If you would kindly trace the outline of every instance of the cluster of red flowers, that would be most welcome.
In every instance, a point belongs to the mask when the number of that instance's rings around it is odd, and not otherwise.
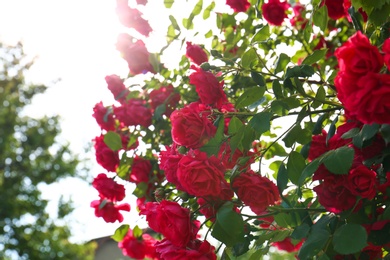
[[[390,124],[390,103],[388,102],[390,98],[390,75],[385,73],[384,63],[389,69],[390,45],[390,38],[384,42],[381,53],[376,46],[371,45],[368,38],[359,31],[354,35],[342,46],[336,50],[335,54],[339,63],[339,71],[335,80],[335,85],[337,89],[337,96],[345,108],[348,117],[357,119],[365,124],[371,124],[375,123],[382,124]]]

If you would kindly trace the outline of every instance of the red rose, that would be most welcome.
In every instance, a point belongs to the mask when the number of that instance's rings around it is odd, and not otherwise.
[[[115,130],[115,121],[112,112],[104,106],[102,102],[99,102],[94,106],[93,111],[93,115],[92,115],[96,120],[96,121],[102,130],[111,131]]]
[[[343,0],[323,0],[325,1],[321,3],[324,4],[325,4],[327,8],[329,17],[335,20],[339,19],[345,16],[346,14],[344,9]]]
[[[268,3],[264,3],[262,6],[262,14],[264,18],[268,23],[272,25],[279,26],[283,23],[284,19],[288,17],[286,12],[290,5],[286,2],[282,2],[279,0],[269,0]]]
[[[355,204],[356,200],[356,196],[352,194],[348,188],[348,183],[347,176],[343,175],[336,175],[329,173],[319,185],[312,189],[317,193],[317,197],[320,204],[327,210],[334,213],[339,213],[342,211],[351,209]]]
[[[133,236],[133,232],[129,229],[127,234],[126,235],[123,239],[123,240],[118,243],[118,247],[122,249],[123,256],[124,255],[134,259],[144,259],[145,257],[154,258],[156,253],[155,252],[154,244],[156,243],[156,240],[148,234],[144,234],[139,238]]]
[[[162,234],[167,239],[172,242],[173,245],[180,247],[184,246],[195,236],[192,224],[190,218],[190,211],[186,208],[181,207],[177,202],[163,200],[159,203],[155,202],[148,202],[145,207],[140,213],[142,215],[146,215],[146,219],[148,222],[150,228],[157,232]]]
[[[250,6],[250,3],[246,0],[226,0],[226,4],[230,6],[234,11],[235,12],[246,12]]]
[[[382,50],[384,54],[384,61],[389,71],[390,69],[390,38],[388,39],[386,39],[383,44],[382,49]]]
[[[344,99],[343,104],[350,115],[355,116],[360,121],[365,124],[370,124],[374,123],[383,124],[390,124],[390,75],[384,74],[368,73],[367,75],[360,78],[356,85],[356,89],[348,97]]]
[[[188,148],[197,148],[201,147],[205,144],[214,136],[216,132],[216,128],[213,124],[208,118],[210,113],[207,107],[197,102],[194,102],[190,104],[179,110],[175,110],[171,115],[170,118],[172,125],[171,135],[174,142],[179,145],[185,146]]]
[[[139,99],[130,99],[118,107],[114,107],[114,114],[117,119],[126,126],[133,126],[140,125],[146,127],[150,126],[152,122],[152,114],[149,108],[146,107],[144,101]]]
[[[131,170],[129,178],[130,181],[135,183],[138,184],[142,182],[148,183],[151,175],[152,170],[152,166],[150,161],[137,156],[133,159],[133,162],[131,166]]]
[[[273,242],[272,245],[276,247],[279,250],[283,250],[289,252],[293,252],[298,251],[301,247],[303,243],[303,240],[302,240],[295,244],[293,244],[290,237],[286,237],[284,240],[276,242]]]
[[[221,193],[222,189],[227,183],[224,177],[224,168],[221,163],[220,160],[213,156],[209,158],[205,152],[200,152],[198,149],[186,155],[181,158],[178,165],[177,176],[180,183],[186,192],[190,194],[198,197],[203,196],[217,196]]]
[[[223,143],[218,154],[218,157],[221,161],[224,167],[228,169],[233,169],[239,161],[240,158],[245,157],[250,157],[244,165],[240,165],[241,169],[247,167],[252,163],[254,162],[253,155],[254,157],[254,153],[249,151],[244,153],[237,148],[234,152],[232,156],[231,151],[231,149],[228,143]]]
[[[186,56],[194,63],[198,65],[200,65],[203,63],[208,61],[208,57],[205,51],[198,45],[194,45],[190,42],[187,42],[186,52]]]
[[[134,75],[144,73],[150,72],[154,73],[154,69],[149,60],[150,54],[146,48],[144,42],[138,39],[135,43],[132,42],[131,37],[121,33],[118,37],[117,48],[122,54],[127,63],[130,70],[130,73]]]
[[[166,151],[161,151],[160,154],[160,162],[159,166],[161,170],[164,170],[165,176],[168,182],[172,183],[173,184],[180,190],[184,190],[177,177],[177,174],[178,164],[183,155],[177,152],[176,145],[172,143],[172,147],[166,146]]]
[[[117,6],[116,11],[119,19],[121,23],[125,26],[129,28],[133,28],[140,33],[145,36],[148,36],[152,29],[149,24],[148,21],[142,18],[142,14],[139,10],[131,8],[128,5],[128,0],[117,0]]]
[[[348,175],[348,187],[352,194],[359,196],[363,198],[372,199],[375,197],[377,189],[376,188],[376,172],[367,168],[366,166],[362,165],[359,166],[351,170]]]
[[[190,67],[196,71],[189,76],[190,84],[195,85],[195,89],[202,103],[208,105],[216,105],[222,102],[224,103],[227,102],[226,94],[224,93],[223,88],[224,82],[219,82],[215,75],[212,73],[196,67],[192,66]]]
[[[95,143],[94,145],[96,158],[97,162],[104,168],[108,171],[111,172],[115,172],[120,160],[119,159],[119,155],[117,151],[112,151],[104,142],[104,136],[102,135],[94,139]]]
[[[164,260],[180,260],[184,259],[189,260],[216,260],[217,258],[215,252],[214,253],[215,248],[209,244],[206,240],[204,241],[196,240],[190,241],[186,247],[180,247],[176,246],[167,239],[163,239],[162,241],[158,241],[155,245],[156,251],[159,259]]]
[[[339,64],[340,71],[344,71],[355,76],[363,76],[370,72],[379,72],[383,66],[383,58],[376,47],[370,44],[369,39],[359,31],[346,41],[340,48],[335,51],[335,55],[338,60]],[[340,2],[339,0],[335,1]]]
[[[307,21],[303,14],[305,13],[306,7],[298,2],[293,7],[293,13],[294,15],[290,20],[291,25],[300,29],[301,29],[305,28]]]
[[[267,208],[268,206],[273,205],[279,200],[279,194],[277,186],[273,182],[267,178],[260,175],[251,170],[243,173],[236,177],[233,181],[233,187],[236,191],[238,198],[251,208],[254,213],[259,214],[263,213]]]
[[[165,106],[165,110],[163,114],[169,117],[176,107],[181,98],[179,93],[174,92],[174,89],[172,85],[168,85],[170,86],[163,86],[150,92],[149,96],[150,102],[150,104],[154,112],[159,106],[163,105]]]
[[[114,202],[123,200],[125,196],[125,190],[124,185],[119,184],[115,182],[112,178],[108,178],[106,174],[102,173],[101,173],[96,177],[95,177],[92,183],[92,185],[99,193],[100,198],[102,199],[106,199],[110,200]]]
[[[130,205],[127,203],[121,204],[119,205],[107,200],[103,200],[101,199],[99,200],[95,200],[91,202],[90,206],[94,208],[95,210],[95,216],[98,217],[102,217],[105,221],[109,223],[113,223],[118,220],[120,222],[124,221],[123,220],[123,215],[118,211],[130,211]]]
[[[108,85],[108,88],[111,92],[116,100],[122,103],[125,101],[127,96],[130,92],[123,83],[122,79],[119,76],[115,75],[109,75],[111,76],[106,76],[105,79]]]

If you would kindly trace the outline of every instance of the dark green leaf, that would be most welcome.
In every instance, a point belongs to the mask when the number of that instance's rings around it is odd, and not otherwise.
[[[303,65],[311,65],[319,61],[324,58],[328,50],[329,49],[322,49],[318,50],[314,50],[314,52],[310,55],[305,58],[302,62]]]
[[[216,215],[216,220],[212,232],[212,236],[226,245],[226,246],[231,247],[240,242],[244,242],[244,222],[241,215],[233,210],[233,203],[228,202],[223,205],[218,211]]]
[[[347,139],[352,138],[359,134],[360,130],[359,128],[352,128],[341,136],[342,139]]]
[[[252,71],[251,74],[251,76],[254,82],[259,86],[265,86],[266,84],[264,78],[260,73]]]
[[[117,242],[121,242],[127,233],[129,229],[129,225],[128,224],[124,224],[122,225],[118,228],[116,230],[114,234],[110,237]]]
[[[301,154],[295,151],[292,151],[289,156],[287,164],[287,171],[289,179],[295,184],[297,185],[299,184],[299,180],[302,174],[302,173],[306,166],[305,160]]]
[[[310,226],[308,224],[304,223],[303,224],[295,228],[291,235],[292,240],[293,239],[300,240],[305,238],[308,234],[310,230]]]
[[[314,135],[316,135],[321,134],[322,130],[322,125],[326,117],[326,114],[322,114],[318,119],[314,126],[312,133]]]
[[[257,54],[255,49],[251,48],[243,54],[241,61],[241,65],[245,68],[250,68],[254,61],[256,61],[258,59]]]
[[[325,229],[319,229],[314,232],[312,230],[300,249],[298,254],[298,258],[302,260],[306,260],[313,259],[313,257],[319,253],[323,249],[330,237],[330,233],[327,229],[323,228]]]
[[[329,139],[332,138],[336,131],[336,124],[338,121],[338,115],[331,123],[329,127],[329,129],[328,133],[326,137],[326,144],[328,144]]]
[[[295,77],[309,77],[313,75],[314,73],[314,68],[308,65],[301,65],[290,68],[292,67],[287,68],[285,76],[285,79]]]
[[[232,118],[229,123],[228,132],[229,135],[233,137],[231,137],[229,143],[231,150],[231,157],[232,157],[235,151],[239,146],[244,135],[244,130],[243,132],[244,127],[243,122],[242,124],[241,120],[236,117],[232,117]]]
[[[122,147],[122,142],[121,138],[119,134],[111,131],[108,131],[104,136],[104,142],[111,150],[116,151],[121,149]]]
[[[209,155],[207,156],[217,155],[224,139],[224,121],[222,117],[221,116],[218,120],[218,126],[217,131],[214,137],[208,141],[205,145],[200,148],[200,150],[207,153]]]
[[[260,135],[264,133],[265,132],[270,130],[270,122],[272,115],[271,113],[267,112],[262,112],[253,116],[249,123],[249,124],[256,132],[256,133]]]
[[[300,143],[301,144],[305,144],[310,142],[312,136],[310,130],[301,128],[300,125],[296,125],[293,129],[292,128],[288,134],[282,139],[286,146],[287,147],[292,147],[292,145],[296,142]]]
[[[288,182],[288,174],[284,164],[282,163],[279,168],[277,176],[277,186],[280,194],[282,194],[282,193],[287,186]]]
[[[301,176],[299,178],[298,182],[298,186],[302,186],[307,178],[312,176],[314,173],[318,168],[320,164],[320,159],[318,158],[314,160],[307,165],[306,166],[302,172]]]
[[[380,131],[384,140],[385,140],[386,144],[390,143],[390,124],[383,124],[380,129]]]
[[[313,101],[312,106],[313,108],[317,108],[324,103],[322,102],[325,101],[326,95],[326,93],[323,87],[321,86],[320,86],[317,91],[315,98],[315,101]]]
[[[321,31],[325,31],[326,27],[327,29],[328,19],[328,11],[326,5],[324,5],[315,11],[313,17],[313,21],[314,25],[315,25],[321,29]]]
[[[380,8],[377,8],[373,9],[368,18],[370,22],[372,22],[374,25],[379,26],[386,22],[388,20],[390,13],[390,4],[387,3]],[[381,1],[377,1],[375,2],[379,2]],[[374,2],[376,1],[371,1]]]
[[[254,130],[250,127],[245,127],[244,130],[244,135],[242,139],[242,145],[244,149],[244,150],[248,151],[249,150],[252,148],[252,144],[255,139],[255,137],[256,135]]]
[[[346,254],[351,254],[356,253],[362,250],[367,244],[367,233],[366,229],[362,226],[357,224],[351,223],[347,223],[336,230],[333,236],[333,244],[334,248],[338,253],[348,255]]]
[[[272,83],[272,87],[274,94],[277,99],[282,99],[284,96],[282,87],[279,81],[275,80]]]
[[[263,96],[265,92],[265,88],[263,87],[254,87],[247,90],[237,99],[236,104],[235,103],[236,108],[242,108],[248,106],[261,99]]]
[[[378,133],[380,125],[378,124],[370,124],[372,125],[365,124],[362,128],[360,134],[361,137],[363,142],[368,140],[375,136]]]
[[[324,157],[322,161],[327,169],[331,172],[335,174],[348,174],[349,171],[352,165],[352,164],[354,157],[354,150],[353,148],[344,146],[339,148],[335,150],[329,151]]]

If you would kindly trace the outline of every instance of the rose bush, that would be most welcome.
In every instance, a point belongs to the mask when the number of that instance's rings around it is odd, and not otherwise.
[[[365,2],[360,0],[344,1],[325,0],[285,1],[229,0],[221,3],[208,0],[188,1],[188,10],[180,9],[183,16],[179,22],[178,13],[169,13],[178,3],[174,1],[164,1],[169,25],[159,53],[148,53],[148,36],[154,34],[154,29],[133,3],[118,0],[116,11],[120,22],[131,30],[120,35],[116,47],[129,66],[129,76],[123,79],[116,75],[106,76],[106,83],[116,102],[110,107],[99,101],[92,110],[102,134],[95,138],[94,147],[97,161],[109,174],[100,173],[92,182],[100,197],[91,203],[97,217],[101,217],[107,222],[126,221],[113,235],[125,255],[138,259],[148,258],[157,259],[233,259],[259,259],[264,255],[287,251],[299,259],[380,259],[390,252],[390,201],[390,69],[390,3],[383,1]],[[121,213],[130,209],[123,185],[116,181],[131,183],[140,215],[150,227],[142,230]],[[166,55],[171,50],[182,58],[176,65],[168,65]],[[149,1],[137,1],[142,10],[159,7]],[[220,242],[220,246],[211,245],[211,237]]]

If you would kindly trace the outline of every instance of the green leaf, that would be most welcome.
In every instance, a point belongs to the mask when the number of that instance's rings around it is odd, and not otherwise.
[[[284,164],[282,163],[279,168],[277,176],[277,186],[280,194],[282,194],[282,193],[287,186],[288,182],[288,173],[286,169]]]
[[[255,131],[250,127],[245,127],[243,133],[244,131],[244,135],[242,139],[241,143],[244,149],[245,150],[247,151],[251,149],[252,148],[252,144],[256,137]]]
[[[171,22],[171,24],[173,27],[175,29],[179,31],[180,31],[180,28],[175,18],[173,17],[175,16],[169,15],[169,18]]]
[[[281,53],[276,63],[275,69],[275,73],[277,73],[285,70],[287,66],[290,61],[291,60],[289,56],[284,53]]]
[[[263,76],[259,73],[252,71],[251,74],[251,76],[254,82],[259,86],[265,86],[266,84]]]
[[[110,237],[117,242],[121,242],[123,240],[127,233],[129,229],[129,225],[128,224],[124,224],[122,225],[118,228],[116,230],[114,234]]]
[[[314,173],[318,168],[320,164],[321,163],[319,157],[308,164],[306,166],[303,170],[301,175],[299,178],[298,182],[298,186],[302,186],[307,178],[312,176]]]
[[[244,127],[243,122],[242,124],[241,120],[236,117],[232,117],[229,123],[228,132],[229,135],[233,137],[231,137],[229,143],[231,150],[231,157],[232,157],[234,153],[241,143],[241,141],[244,135],[244,130],[243,132]]]
[[[218,127],[215,136],[211,139],[203,146],[199,149],[202,151],[207,153],[209,155],[207,156],[217,155],[224,139],[224,121],[222,117],[221,116],[218,120]]]
[[[377,134],[379,130],[380,125],[378,124],[370,124],[372,125],[365,124],[362,128],[359,135],[360,135],[363,142],[369,140]]]
[[[359,134],[360,132],[360,128],[352,128],[341,136],[342,139],[347,139],[352,138]]]
[[[277,224],[281,227],[288,228],[292,225],[293,219],[291,214],[287,213],[279,213],[275,215],[274,214],[274,219]]]
[[[287,171],[289,179],[295,184],[297,185],[299,184],[299,180],[302,174],[302,173],[306,166],[305,160],[301,154],[295,151],[292,151],[289,156],[287,164]]]
[[[242,57],[241,64],[244,68],[250,68],[253,62],[257,60],[258,59],[257,54],[255,49],[251,48],[249,50],[244,53]]]
[[[381,134],[386,143],[386,144],[390,143],[390,124],[383,124],[380,129]]]
[[[261,99],[263,96],[265,92],[265,88],[263,87],[252,87],[244,92],[237,100],[235,105],[237,109],[238,108],[242,108],[248,106]]]
[[[190,15],[190,17],[188,18],[183,18],[182,23],[185,29],[186,28],[188,30],[189,30],[193,29],[194,25],[193,24],[193,20],[194,16]]]
[[[356,253],[362,250],[367,244],[367,233],[364,227],[360,225],[352,223],[347,223],[336,230],[333,236],[333,244],[334,248],[338,253],[346,255]]]
[[[292,67],[287,68],[285,76],[285,79],[295,77],[309,77],[313,75],[314,73],[314,68],[308,65],[301,65],[290,68]]]
[[[282,99],[284,96],[282,87],[279,81],[275,80],[272,83],[272,87],[274,94],[277,99]]]
[[[251,120],[250,119],[249,124],[256,132],[256,133],[260,135],[264,133],[265,132],[270,130],[270,122],[272,115],[271,113],[267,112],[262,112],[253,116]]]
[[[144,182],[139,182],[141,183],[138,183],[135,189],[132,194],[136,196],[137,198],[141,198],[145,196],[146,193],[148,188],[148,184]]]
[[[306,237],[308,234],[310,230],[310,226],[306,223],[303,223],[303,224],[295,228],[291,235],[292,240],[293,239],[300,240]]]
[[[132,231],[134,237],[137,238],[141,238],[143,233],[142,229],[137,226],[139,225],[136,225]]]
[[[121,138],[119,134],[111,131],[108,131],[104,136],[104,142],[111,150],[116,151],[120,150],[122,147],[122,142]]]
[[[195,6],[191,14],[193,16],[199,15],[201,13],[203,5],[203,0],[199,0],[197,4]]]
[[[374,25],[379,26],[386,22],[388,20],[390,13],[390,4],[387,3],[380,8],[376,8],[372,10],[368,17],[369,22],[372,22]],[[379,2],[381,1],[376,1]],[[373,0],[372,2],[374,2]]]
[[[204,10],[203,15],[203,19],[205,20],[209,18],[210,16],[211,11],[213,10],[215,6],[215,2],[214,1]]]
[[[303,36],[305,41],[308,42],[309,42],[312,32],[313,28],[312,30],[312,23],[309,21],[306,25],[304,29],[303,30]]]
[[[305,58],[302,62],[303,65],[311,65],[319,61],[323,58],[324,58],[328,50],[329,49],[322,49],[320,50],[314,50],[314,52],[310,55]]]
[[[270,32],[269,27],[268,25],[265,25],[255,34],[251,41],[251,43],[264,41],[268,40],[270,36]]]
[[[174,0],[164,0],[164,4],[166,8],[171,8],[172,4],[173,6]]]
[[[331,172],[335,174],[348,174],[349,171],[352,165],[352,164],[354,157],[354,150],[353,148],[344,146],[339,148],[338,149],[327,152],[322,161],[327,169]]]
[[[241,215],[233,210],[233,203],[228,202],[223,205],[218,211],[216,215],[216,219],[211,235],[218,240],[225,244],[226,246],[231,247],[240,242],[244,242],[244,222]]]
[[[311,231],[309,235],[299,251],[298,256],[299,259],[303,260],[307,260],[311,259],[316,255],[323,249],[330,237],[330,232],[326,229],[317,229],[315,232]],[[350,238],[350,240],[354,240],[352,239]]]
[[[326,143],[328,146],[328,141],[333,137],[336,131],[336,124],[338,121],[338,116],[336,116],[336,117],[331,123],[329,127],[328,133],[326,137]]]
[[[317,100],[313,101],[312,106],[313,108],[317,108],[324,103],[322,102],[325,101],[326,95],[326,93],[323,87],[324,86],[320,86],[317,91],[315,98]]]
[[[300,125],[296,125],[295,127],[291,129],[289,133],[282,139],[284,142],[286,147],[292,147],[292,145],[296,142],[303,144],[309,143],[311,140],[311,134],[310,130],[306,129],[302,129]]]
[[[314,25],[315,25],[321,29],[321,31],[325,31],[327,27],[328,21],[328,11],[326,5],[324,5],[314,12],[313,17],[313,21]]]

